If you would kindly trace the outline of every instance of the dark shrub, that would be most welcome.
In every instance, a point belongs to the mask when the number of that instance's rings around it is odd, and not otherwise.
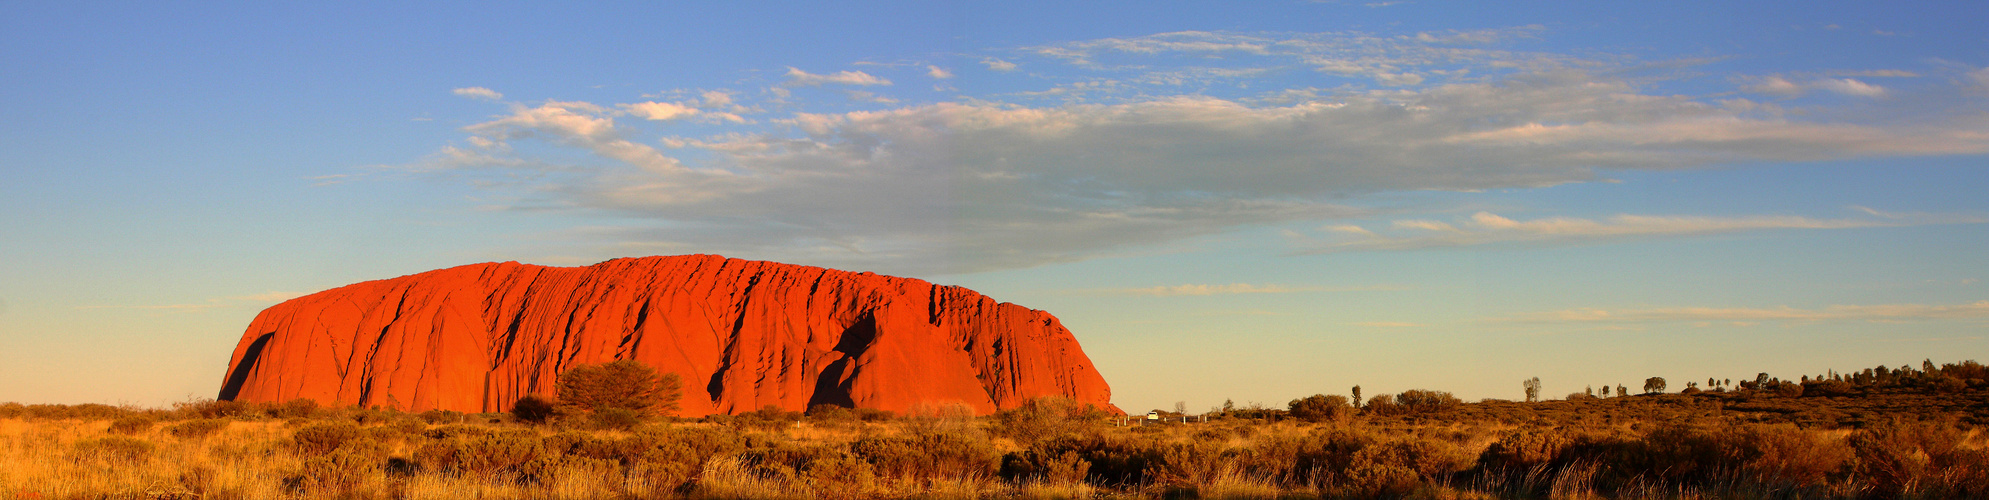
[[[997,412],[994,416],[994,432],[1014,439],[1025,446],[1043,439],[1093,429],[1103,422],[1104,415],[1091,406],[1080,404],[1067,398],[1051,396],[1031,399],[1016,408]]]
[[[632,410],[621,408],[607,408],[595,412],[591,417],[593,426],[598,429],[617,430],[630,430],[643,423],[642,415]]]
[[[811,420],[827,422],[840,422],[857,420],[857,415],[854,409],[835,404],[818,404],[808,408],[805,415]]]
[[[438,425],[445,424],[456,424],[463,423],[466,419],[466,415],[460,412],[449,410],[436,409],[422,412],[418,416],[424,421],[430,424]]]
[[[1069,435],[1040,442],[1029,450],[1039,460],[1063,456],[1068,453],[1087,463],[1088,481],[1109,485],[1130,485],[1141,484],[1146,480],[1145,473],[1153,461],[1157,443],[1147,438],[1116,434],[1091,433],[1079,435]],[[1014,477],[1046,470],[1039,461],[1033,469],[1018,468],[1009,471]]]
[[[351,423],[337,422],[311,425],[297,430],[292,437],[295,448],[300,455],[311,456],[319,456],[328,454],[341,447],[360,438],[362,434],[360,427]]]
[[[351,490],[378,468],[376,457],[364,451],[355,449],[343,449],[324,455],[305,459],[299,472],[284,481],[297,493],[327,492],[343,493]]]
[[[1479,462],[1483,468],[1496,471],[1522,471],[1554,461],[1571,442],[1566,434],[1552,430],[1530,429],[1523,429],[1509,432],[1485,449],[1480,456]]]
[[[155,420],[148,416],[130,416],[114,420],[106,431],[117,434],[131,435],[142,434],[151,430],[156,424]]]
[[[1930,423],[1899,423],[1887,422],[1853,433],[1848,440],[1855,456],[1857,474],[1864,477],[1876,496],[1883,498],[1896,498],[1923,495],[1922,488],[1938,483],[1936,475],[1945,475],[1957,456],[1957,445],[1963,441],[1963,434],[1953,427]]]
[[[816,459],[809,463],[802,478],[818,498],[842,499],[863,498],[870,498],[877,488],[877,478],[872,464],[856,457],[846,454],[836,454],[831,456]]]
[[[1311,422],[1332,421],[1340,421],[1349,418],[1353,411],[1346,398],[1341,396],[1314,395],[1304,398],[1292,400],[1289,404],[1289,414],[1294,418]]]
[[[1177,487],[1190,488],[1208,483],[1221,468],[1221,445],[1206,441],[1191,441],[1186,443],[1172,443],[1157,447],[1143,474],[1146,479],[1155,483]]]
[[[535,424],[542,424],[555,415],[556,410],[553,402],[536,395],[527,395],[515,402],[511,411],[512,415],[520,421]]]
[[[1396,402],[1394,396],[1389,394],[1381,394],[1375,396],[1365,403],[1363,409],[1365,414],[1376,416],[1387,416],[1398,415],[1406,413],[1406,408]]]
[[[498,477],[519,472],[519,468],[539,456],[542,448],[542,440],[534,433],[527,431],[516,431],[487,435],[465,441],[457,450],[458,455],[454,461],[457,468],[462,472],[490,477]]]
[[[253,418],[261,415],[261,409],[252,403],[241,401],[225,401],[201,400],[177,405],[182,412],[201,418],[213,419],[218,418]]]
[[[1837,380],[1822,380],[1802,384],[1804,388],[1803,394],[1807,396],[1838,397],[1852,396],[1857,394],[1857,390],[1852,384]]]
[[[475,425],[445,425],[426,430],[424,435],[429,438],[438,440],[460,438],[471,438],[484,436],[496,432],[489,428]]]
[[[1849,444],[1819,432],[1802,430],[1788,425],[1752,425],[1740,429],[1732,451],[1743,461],[1742,468],[1754,482],[1779,489],[1823,487],[1829,477],[1842,471],[1855,457]]]
[[[316,400],[305,398],[298,398],[278,405],[274,405],[267,410],[272,417],[281,419],[304,418],[310,418],[316,415],[321,407]]]
[[[961,478],[987,476],[997,471],[1000,455],[990,443],[978,436],[962,432],[915,433],[909,437],[865,437],[851,444],[850,450],[874,466],[880,476],[899,478]]]
[[[115,467],[132,466],[147,459],[155,448],[153,444],[142,439],[124,436],[109,436],[105,437],[78,441],[74,445],[74,458],[80,462],[95,463],[101,465]]]
[[[229,420],[218,419],[199,419],[186,421],[167,427],[166,432],[171,435],[178,438],[195,439],[208,437],[228,427]]]
[[[775,430],[792,427],[804,417],[803,413],[786,411],[776,405],[767,405],[760,409],[735,415],[727,419],[720,419],[723,423],[742,428],[766,430]]]
[[[1439,413],[1455,409],[1463,403],[1449,392],[1417,389],[1406,391],[1398,395],[1395,402],[1411,413]]]
[[[1804,386],[1796,383],[1783,382],[1775,385],[1773,389],[1776,395],[1782,397],[1800,397],[1804,392]]]

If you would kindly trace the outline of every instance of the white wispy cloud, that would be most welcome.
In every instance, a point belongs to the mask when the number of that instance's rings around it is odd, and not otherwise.
[[[499,100],[503,98],[502,94],[496,91],[482,87],[467,87],[465,88],[458,88],[451,90],[455,95],[474,98],[490,100]]]
[[[785,76],[787,79],[786,86],[817,86],[833,84],[838,85],[867,86],[886,86],[891,85],[891,81],[860,71],[844,71],[828,74],[813,74],[790,66]]]
[[[1299,251],[1377,250],[1517,241],[1564,242],[1790,228],[1843,228],[1935,223],[1932,219],[1660,216],[1515,220],[1489,213],[1463,220],[1412,220],[1369,228],[1342,222],[1373,214],[1358,205],[1369,195],[1404,191],[1520,189],[1598,180],[1608,170],[1672,170],[1751,163],[1989,153],[1989,113],[1967,98],[1939,110],[1902,109],[1879,120],[1864,113],[1832,113],[1829,102],[1790,112],[1776,105],[1728,97],[1716,101],[1652,89],[1612,59],[1500,50],[1502,40],[1542,35],[1537,27],[1407,35],[1176,33],[1013,49],[981,60],[993,70],[1014,70],[1013,60],[1046,65],[1135,57],[1139,63],[1048,79],[1038,89],[940,102],[896,103],[885,79],[855,70],[817,75],[789,67],[784,83],[754,93],[686,91],[631,103],[543,102],[466,128],[468,144],[448,146],[411,169],[454,169],[480,183],[513,189],[522,206],[605,211],[639,223],[574,235],[604,245],[641,244],[910,273],[962,272],[1025,267],[1149,249],[1242,228],[1292,222],[1330,225],[1331,242]],[[1329,87],[1309,77],[1304,88],[1253,88],[1254,95],[1224,97],[1190,91],[1204,82],[1251,79],[1276,72],[1337,75]],[[812,103],[789,87],[850,84],[833,112],[813,112]],[[647,128],[684,118],[727,128],[698,138],[659,134]],[[1808,91],[1867,92],[1851,85],[1808,87],[1823,79],[1862,83],[1857,75],[1783,79]],[[512,145],[525,140],[574,149],[603,161],[580,161]],[[791,110],[756,122],[739,115],[763,109]],[[1973,76],[1960,76],[1948,93],[1972,92]],[[1906,99],[1861,100],[1862,112]],[[1734,90],[1771,81],[1739,78]]]
[[[1864,207],[1851,207],[1879,218],[1824,219],[1796,216],[1741,216],[1735,217],[1618,215],[1602,220],[1564,217],[1552,217],[1521,221],[1482,211],[1454,224],[1441,221],[1412,219],[1392,221],[1391,226],[1397,230],[1384,235],[1355,225],[1339,225],[1325,229],[1353,237],[1317,246],[1305,253],[1383,250],[1402,250],[1507,243],[1563,244],[1642,237],[1700,235],[1748,231],[1794,229],[1836,229],[1945,224],[1972,224],[1989,223],[1989,217],[1974,215],[1942,214],[1891,214]]]
[[[1368,322],[1364,322],[1350,323],[1353,325],[1374,328],[1417,328],[1430,326],[1426,324],[1407,322],[1383,321],[1372,321]]]
[[[1797,82],[1781,76],[1768,76],[1755,79],[1755,83],[1745,88],[1749,91],[1786,97],[1800,96],[1814,90],[1821,90],[1846,95],[1865,97],[1882,97],[1887,95],[1888,91],[1885,87],[1851,78],[1821,78]],[[1873,76],[1906,76],[1908,75],[1881,74]]]
[[[535,107],[512,105],[512,114],[493,121],[472,125],[463,129],[474,134],[481,151],[462,153],[465,158],[493,152],[508,151],[503,143],[515,139],[536,138],[563,145],[581,148],[603,157],[620,161],[658,173],[684,173],[677,159],[662,154],[653,148],[624,139],[617,129],[610,112],[604,107],[584,102],[564,102],[554,101]]]
[[[954,77],[953,73],[937,66],[928,65],[928,76],[937,79],[949,79]]]
[[[1086,290],[1078,292],[1084,294],[1150,296],[1200,296],[1246,294],[1272,294],[1328,292],[1377,291],[1392,291],[1405,289],[1397,286],[1327,287],[1321,286],[1294,286],[1290,285],[1234,283],[1232,284],[1196,284],[1168,285],[1138,288],[1122,288]]]
[[[1604,323],[1723,322],[1732,323],[1849,321],[1890,322],[1989,318],[1989,299],[1963,304],[1917,304],[1839,305],[1810,309],[1788,307],[1762,308],[1681,307],[1667,308],[1617,309],[1585,308],[1487,318],[1487,322],[1537,324]]]
[[[698,114],[699,110],[695,107],[688,105],[673,103],[653,101],[619,105],[622,109],[626,110],[629,114],[649,120],[662,121],[688,117]]]

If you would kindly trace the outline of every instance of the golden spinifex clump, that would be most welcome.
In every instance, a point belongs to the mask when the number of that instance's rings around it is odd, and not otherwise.
[[[654,369],[638,361],[621,360],[603,364],[578,366],[560,375],[557,384],[556,405],[563,413],[596,412],[613,409],[627,410],[646,415],[667,414],[676,410],[681,394],[681,381],[676,374],[660,374]]]

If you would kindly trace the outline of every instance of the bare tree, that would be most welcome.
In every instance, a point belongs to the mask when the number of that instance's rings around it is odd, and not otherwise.
[[[1541,387],[1541,383],[1539,377],[1533,377],[1523,381],[1526,402],[1531,403],[1538,402],[1539,395]]]

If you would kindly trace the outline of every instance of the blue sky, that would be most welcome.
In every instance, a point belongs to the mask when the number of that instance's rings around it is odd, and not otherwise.
[[[1435,387],[1471,399],[1520,397],[1520,380],[1538,375],[1550,396],[1661,375],[1676,382],[1971,359],[1989,358],[1989,61],[1988,8],[1968,1],[1903,4],[1682,2],[1646,5],[1400,1],[1380,2],[895,3],[557,6],[520,4],[339,5],[15,3],[0,20],[0,288],[0,401],[160,404],[213,394],[232,346],[256,311],[289,297],[360,281],[490,260],[578,266],[622,256],[710,253],[918,277],[1052,312],[1074,330],[1127,409],[1281,402],[1361,384],[1369,394]]]

